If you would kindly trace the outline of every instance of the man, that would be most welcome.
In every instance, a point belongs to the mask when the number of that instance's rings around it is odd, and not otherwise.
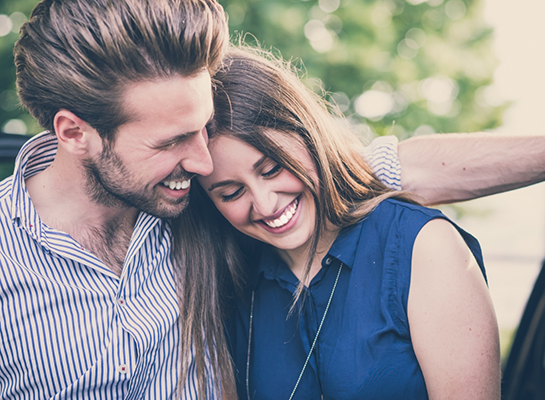
[[[50,133],[40,134],[22,148],[14,175],[0,185],[0,302],[4,318],[0,324],[0,398],[113,398],[135,399],[194,398],[215,397],[219,390],[214,374],[216,365],[205,363],[206,356],[191,358],[192,350],[207,354],[203,337],[181,346],[177,304],[170,252],[170,231],[165,219],[180,215],[186,206],[192,177],[197,174],[208,175],[212,170],[205,129],[213,114],[211,76],[220,61],[229,38],[223,10],[215,0],[45,0],[36,6],[29,22],[24,25],[14,51],[21,102]],[[180,357],[188,360],[189,375],[179,369]],[[203,326],[210,343],[218,330]]]

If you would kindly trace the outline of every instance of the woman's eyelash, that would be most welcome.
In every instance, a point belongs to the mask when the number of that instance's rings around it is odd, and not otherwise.
[[[231,201],[235,199],[241,195],[243,191],[243,187],[241,187],[233,193],[228,195],[221,195],[222,201],[223,202],[227,202]]]
[[[262,174],[263,177],[269,177],[273,176],[279,172],[283,168],[278,164],[275,165],[275,166],[268,171],[263,173]]]
[[[244,191],[244,187],[242,185],[241,187],[231,194],[225,195],[220,195],[222,203],[223,202],[227,202],[235,200],[242,195]],[[283,169],[279,164],[275,164],[271,169],[261,174],[264,178],[270,178],[276,175]]]

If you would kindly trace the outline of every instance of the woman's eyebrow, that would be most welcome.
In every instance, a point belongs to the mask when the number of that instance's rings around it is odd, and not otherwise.
[[[211,185],[209,189],[208,190],[209,192],[213,190],[218,187],[225,186],[231,184],[235,182],[234,180],[226,180],[218,182],[217,182]]]
[[[259,160],[254,163],[253,168],[255,170],[261,166],[267,158],[267,156],[263,155]]]

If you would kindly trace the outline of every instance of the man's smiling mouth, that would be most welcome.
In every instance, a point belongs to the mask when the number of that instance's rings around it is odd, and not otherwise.
[[[164,181],[162,183],[164,186],[169,188],[172,190],[182,190],[186,189],[190,187],[190,181],[192,180],[188,179],[190,180],[181,180],[183,181],[178,180]]]

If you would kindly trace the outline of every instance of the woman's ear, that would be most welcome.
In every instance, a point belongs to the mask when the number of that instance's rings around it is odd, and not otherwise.
[[[55,132],[60,146],[66,151],[76,156],[85,156],[95,152],[97,143],[102,149],[102,141],[97,131],[84,121],[73,113],[62,108],[55,116],[54,121]]]

